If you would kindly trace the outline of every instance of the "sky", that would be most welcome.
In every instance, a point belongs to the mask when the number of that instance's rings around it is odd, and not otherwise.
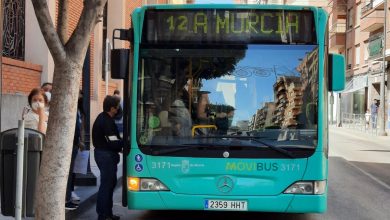
[[[316,47],[311,45],[288,46],[266,45],[253,45],[248,47],[245,57],[235,66],[242,68],[247,67],[249,70],[245,76],[233,75],[215,79],[209,80],[203,82],[203,90],[210,91],[209,98],[211,103],[216,104],[227,104],[236,108],[233,124],[241,120],[250,120],[252,115],[260,108],[261,103],[274,101],[274,95],[273,86],[276,80],[276,77],[273,71],[268,71],[268,75],[259,75],[254,72],[254,68],[258,68],[272,70],[274,66],[277,67],[276,75],[289,75],[294,71],[299,76],[295,69],[307,52],[311,51]],[[287,74],[284,70],[290,70],[291,72]]]

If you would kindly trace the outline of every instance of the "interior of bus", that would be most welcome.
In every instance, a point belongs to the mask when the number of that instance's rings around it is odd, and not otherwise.
[[[137,131],[141,145],[174,145],[180,143],[197,143],[201,140],[215,143],[222,145],[234,138],[241,137],[239,145],[258,145],[252,138],[266,138],[268,143],[275,145],[281,144],[285,147],[292,143],[294,147],[298,146],[311,149],[315,148],[317,141],[318,61],[318,47],[314,45],[238,45],[220,48],[183,48],[141,49],[141,55],[138,82]]]

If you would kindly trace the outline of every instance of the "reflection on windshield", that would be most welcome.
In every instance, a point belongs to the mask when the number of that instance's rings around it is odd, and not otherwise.
[[[225,49],[141,49],[140,69],[138,83],[137,129],[139,144],[144,145],[172,145],[189,143],[193,144],[197,136],[232,136],[243,135],[259,137],[265,136],[275,144],[276,142],[298,141],[300,146],[315,147],[317,135],[318,65],[318,51],[317,46],[309,45],[249,45]]]

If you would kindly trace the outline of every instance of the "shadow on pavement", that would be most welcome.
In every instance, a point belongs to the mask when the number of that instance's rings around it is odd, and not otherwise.
[[[283,220],[293,219],[296,220],[304,220],[313,219],[307,214],[289,214],[271,213],[249,212],[224,212],[202,211],[150,211],[138,217],[139,220],[167,220],[200,219],[204,220],[207,219],[231,219],[244,220],[262,219]]]

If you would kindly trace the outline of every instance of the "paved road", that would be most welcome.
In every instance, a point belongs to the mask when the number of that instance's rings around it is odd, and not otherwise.
[[[328,211],[324,214],[295,214],[261,213],[221,212],[168,211],[144,211],[128,210],[120,205],[121,197],[121,189],[117,189],[114,196],[114,212],[121,216],[121,219],[134,220],[157,220],[214,219],[218,218],[223,219],[281,219],[286,220],[290,219],[303,220],[321,220],[319,219],[342,220],[368,220],[372,219],[379,220],[385,220],[390,219],[390,138],[373,137],[338,128],[332,128],[330,139],[329,181],[329,186]],[[91,202],[72,214],[71,219],[97,219],[95,211],[95,204]]]

